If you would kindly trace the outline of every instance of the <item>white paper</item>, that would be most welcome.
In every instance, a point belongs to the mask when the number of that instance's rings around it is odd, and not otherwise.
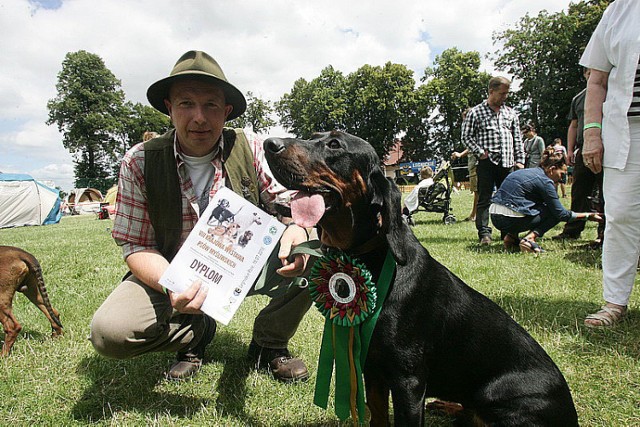
[[[159,281],[161,285],[177,293],[183,292],[198,279],[209,288],[207,297],[201,307],[202,311],[225,325],[229,323],[258,276],[286,227],[275,218],[236,194],[228,188],[223,188],[218,191]]]

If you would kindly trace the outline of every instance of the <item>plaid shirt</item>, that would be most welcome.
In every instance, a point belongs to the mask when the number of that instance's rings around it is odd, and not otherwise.
[[[157,250],[155,232],[150,222],[147,209],[147,197],[144,176],[144,166],[145,160],[144,143],[139,143],[128,151],[124,157],[121,165],[116,203],[117,207],[113,225],[112,236],[122,248],[125,260],[130,254],[145,250]],[[254,165],[257,172],[261,203],[269,212],[274,213],[274,203],[278,195],[287,191],[272,176],[264,156],[262,141],[255,134],[244,131],[254,156]],[[192,182],[187,173],[179,145],[174,141],[174,149],[178,170],[182,199],[182,221],[181,245],[185,241],[189,233],[194,227],[199,217],[199,206]],[[211,162],[215,170],[214,180],[209,194],[210,200],[226,183],[226,175],[222,167],[221,154],[224,141],[221,137],[217,154]]]
[[[518,115],[513,109],[503,105],[497,113],[490,108],[486,100],[469,111],[463,123],[462,130],[462,139],[464,144],[475,154],[480,158],[486,151],[492,163],[510,169],[516,163],[524,164],[525,156],[520,130]]]

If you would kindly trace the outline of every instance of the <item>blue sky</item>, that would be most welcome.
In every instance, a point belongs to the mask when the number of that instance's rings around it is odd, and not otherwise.
[[[569,0],[395,0],[366,0],[309,2],[290,0],[190,0],[0,0],[0,24],[3,29],[0,45],[0,166],[1,172],[28,173],[37,179],[51,182],[67,191],[73,188],[73,164],[71,155],[62,146],[62,139],[55,126],[47,126],[47,101],[56,96],[55,83],[66,53],[82,49],[97,54],[122,83],[128,101],[147,103],[145,93],[150,84],[167,75],[178,57],[187,50],[196,49],[207,51],[219,61],[228,79],[244,92],[251,91],[257,96],[274,101],[290,90],[297,78],[314,79],[328,64],[347,74],[365,64],[382,65],[388,61],[407,65],[419,80],[436,55],[453,45],[464,51],[477,50],[483,55],[495,50],[491,38],[493,31],[506,29],[527,12],[535,16],[542,9],[554,12],[568,8]],[[270,130],[270,135],[282,135],[285,131],[277,127]],[[491,64],[485,62],[482,69],[493,73]]]

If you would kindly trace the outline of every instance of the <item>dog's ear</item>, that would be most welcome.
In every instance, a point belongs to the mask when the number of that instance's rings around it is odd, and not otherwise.
[[[401,265],[405,265],[407,260],[407,248],[401,212],[401,193],[393,181],[385,176],[380,168],[376,168],[370,175],[370,187],[373,191],[372,200],[371,204],[378,207],[382,218],[382,231],[387,239],[389,245],[396,262]]]

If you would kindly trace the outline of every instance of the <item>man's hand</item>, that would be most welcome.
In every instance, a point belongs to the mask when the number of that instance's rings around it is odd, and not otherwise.
[[[202,282],[200,280],[196,280],[188,289],[181,293],[176,293],[169,291],[169,296],[172,307],[180,313],[191,314],[202,314],[201,307],[208,293],[208,287],[202,286]]]
[[[567,163],[569,166],[573,166],[575,161],[575,155],[572,149],[568,149],[567,152]]]
[[[516,165],[515,163],[516,169],[522,169],[524,168],[524,164],[520,163],[516,163]]]
[[[288,226],[284,232],[280,241],[280,250],[278,256],[282,262],[283,266],[276,272],[285,277],[297,277],[304,272],[309,255],[303,254],[296,254],[292,262],[288,260],[290,254],[293,247],[308,240],[306,230],[299,226],[294,224]]]

